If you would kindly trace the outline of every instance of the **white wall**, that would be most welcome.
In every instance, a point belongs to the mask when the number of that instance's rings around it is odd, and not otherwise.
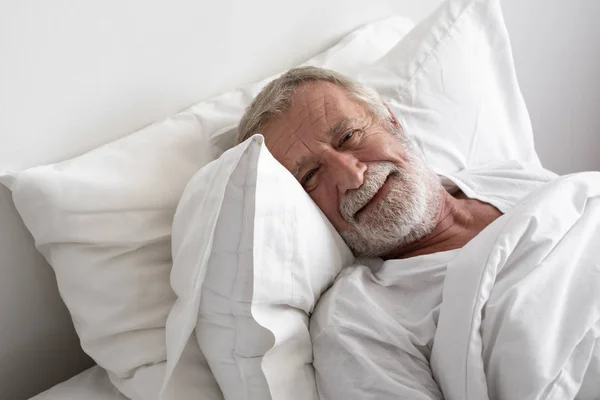
[[[18,62],[0,62],[0,139],[15,132],[34,143],[40,139],[40,129],[54,141],[41,143],[39,152],[31,146],[15,155],[15,149],[0,147],[0,167],[20,168],[67,158],[88,149],[91,141],[97,145],[135,130],[159,117],[171,114],[222,88],[225,84],[216,75],[209,85],[194,72],[204,68],[205,60],[196,51],[201,38],[194,34],[198,24],[216,26],[223,13],[235,12],[225,33],[246,22],[247,10],[233,7],[233,0],[215,9],[201,2],[183,15],[180,11],[189,8],[190,0],[178,0],[169,4],[153,1],[145,4],[141,19],[139,1],[122,2],[112,1],[86,5],[60,0],[44,7],[35,0],[1,3],[4,10],[0,16],[0,47],[4,56],[28,61],[25,66]],[[597,110],[600,98],[600,26],[594,22],[600,14],[600,0],[501,0],[513,45],[517,71],[533,122],[538,152],[547,168],[562,173],[600,168],[600,114]],[[417,21],[441,4],[441,0],[397,0],[394,8]],[[85,102],[70,102],[68,110],[58,114],[45,105],[67,97],[85,98]],[[60,61],[67,57],[73,58],[73,50],[79,54],[66,83],[54,77],[65,75]],[[271,27],[254,27],[248,34],[259,37],[262,31],[281,31],[285,21],[274,21]],[[293,59],[302,60],[319,46],[309,46],[314,37],[306,33],[304,51],[298,51]],[[253,80],[265,74],[252,69],[255,62],[248,62],[246,73],[238,79]],[[223,45],[214,57],[231,58],[231,50]],[[382,12],[373,10],[378,2],[373,2],[362,12],[372,17]],[[314,13],[313,23],[321,29],[325,26],[321,13]],[[105,101],[113,96],[111,87],[123,87],[117,100]],[[281,57],[275,57],[271,73],[282,68]],[[276,37],[283,53],[288,37]],[[354,15],[344,24],[352,27],[359,18]],[[85,40],[71,33],[78,30],[84,33]],[[12,163],[4,163],[2,158],[11,159]],[[102,65],[102,74],[95,65]],[[226,35],[218,40],[231,39]],[[230,87],[240,82],[229,82]]]
[[[600,26],[597,22],[600,15],[600,0],[501,0],[507,27],[510,35],[518,78],[530,113],[535,136],[536,149],[545,167],[561,174],[589,170],[600,170]],[[423,0],[418,2],[420,9],[407,10],[410,16],[416,19],[424,17],[426,11],[440,4],[442,0]]]

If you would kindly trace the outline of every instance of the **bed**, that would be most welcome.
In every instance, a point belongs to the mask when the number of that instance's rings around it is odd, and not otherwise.
[[[233,1],[210,3],[179,0],[171,3],[112,0],[95,4],[32,1],[1,5],[0,22],[0,50],[5,60],[0,67],[0,170],[16,171],[69,159],[138,130],[206,99],[267,77],[303,62],[333,45],[350,32],[365,24],[398,14],[418,22],[440,5],[441,0],[413,1],[376,0],[367,5],[360,1],[309,1],[295,6],[271,0],[251,2]],[[70,315],[58,291],[55,274],[44,257],[36,249],[33,238],[16,209],[9,190],[0,184],[0,360],[0,399],[13,400],[31,398],[38,400],[69,399],[125,399],[104,370],[88,357],[82,349]]]
[[[275,1],[210,3],[186,1],[163,3],[109,1],[92,5],[37,2],[2,4],[2,59],[1,79],[1,123],[0,169],[20,169],[67,159],[127,134],[209,97],[300,63],[326,48],[360,25],[395,13],[420,18],[437,6],[437,1],[421,2],[418,6],[412,2],[377,1],[366,8],[362,2],[310,2],[294,8],[292,19],[288,6]],[[2,273],[0,302],[2,323],[0,346],[3,361],[0,370],[0,398],[7,399],[27,398],[92,366],[92,361],[82,352],[67,311],[59,296],[53,271],[34,247],[32,238],[23,225],[11,201],[9,191],[3,186],[0,190],[1,227],[0,252]],[[289,51],[289,43],[294,43],[293,51]],[[340,7],[345,11],[340,19]]]
[[[42,393],[31,398],[35,400],[60,399],[96,399],[119,400],[126,399],[114,386],[110,381],[105,371],[98,366],[94,366]]]

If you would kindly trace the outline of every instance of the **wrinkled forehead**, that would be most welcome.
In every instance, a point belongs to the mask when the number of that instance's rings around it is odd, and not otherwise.
[[[309,82],[297,88],[291,99],[290,107],[285,111],[265,124],[261,130],[267,146],[273,155],[281,162],[296,147],[305,147],[309,149],[313,145],[329,141],[332,130],[343,121],[358,121],[366,119],[368,114],[364,105],[354,99],[342,88],[332,83],[326,82]]]

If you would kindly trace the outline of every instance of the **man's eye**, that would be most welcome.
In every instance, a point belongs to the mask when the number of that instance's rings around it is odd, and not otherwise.
[[[356,131],[354,130],[347,132],[341,139],[339,142],[339,146],[341,146],[346,142],[351,139],[355,135]]]
[[[317,172],[319,168],[315,168],[311,170],[303,177],[301,184],[304,188],[308,182],[314,177]]]

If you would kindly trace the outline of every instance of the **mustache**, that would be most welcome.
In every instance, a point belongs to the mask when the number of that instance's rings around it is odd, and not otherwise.
[[[363,179],[363,184],[358,188],[347,192],[345,196],[341,199],[339,207],[340,213],[347,222],[354,222],[356,213],[366,206],[374,197],[384,184],[389,176],[393,174],[401,174],[400,170],[394,163],[385,161],[370,165]]]

